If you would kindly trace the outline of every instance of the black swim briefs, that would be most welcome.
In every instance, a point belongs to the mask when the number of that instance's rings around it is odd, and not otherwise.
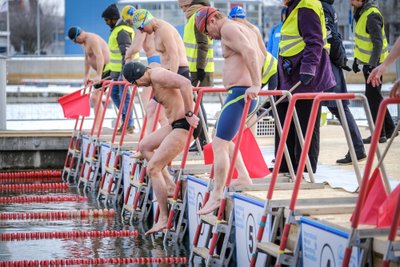
[[[189,131],[190,127],[190,125],[187,121],[186,118],[182,118],[182,119],[177,120],[172,123],[171,125],[173,129],[184,129]],[[202,125],[201,120],[200,120],[197,127],[195,128],[193,132],[193,136],[195,139],[199,136],[202,131]]]

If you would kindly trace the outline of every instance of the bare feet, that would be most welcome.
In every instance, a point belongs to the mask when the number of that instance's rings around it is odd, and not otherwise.
[[[163,231],[165,228],[166,230],[168,218],[159,218],[158,222],[155,224],[153,226],[150,230],[145,233],[145,235],[147,235]]]
[[[143,159],[144,159],[144,157],[142,153],[140,152],[135,152],[134,154],[130,156],[130,158]]]
[[[237,179],[233,179],[230,184],[230,186],[241,186],[252,185],[253,183],[251,179],[249,178],[239,178]]]
[[[199,215],[203,215],[208,214],[214,211],[219,208],[221,200],[221,198],[216,198],[212,192],[209,199],[206,203],[197,213]]]

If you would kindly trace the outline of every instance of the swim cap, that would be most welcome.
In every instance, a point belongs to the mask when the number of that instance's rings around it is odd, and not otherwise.
[[[130,5],[125,5],[127,6],[124,6],[121,12],[121,16],[124,21],[131,20],[133,19],[133,15],[136,9],[136,8]]]
[[[103,18],[108,19],[118,19],[120,18],[120,14],[118,9],[116,5],[117,4],[111,4],[103,11],[102,16]]]
[[[154,18],[150,12],[148,10],[144,9],[138,9],[134,12],[133,19],[133,24],[134,28],[138,28],[143,27],[149,24]]]
[[[195,19],[196,28],[201,32],[203,32],[205,31],[206,23],[213,17],[218,14],[218,10],[213,7],[202,7],[196,12]]]
[[[130,62],[126,64],[125,63],[123,70],[123,75],[128,82],[133,83],[134,83],[143,76],[147,68],[146,66],[139,62]]]
[[[242,7],[238,6],[234,6],[231,10],[228,17],[231,19],[238,18],[244,19],[246,17],[246,13],[244,9]]]
[[[82,29],[81,28],[77,26],[72,26],[74,27],[69,28],[68,33],[68,37],[73,41],[75,41],[78,36],[82,33]]]

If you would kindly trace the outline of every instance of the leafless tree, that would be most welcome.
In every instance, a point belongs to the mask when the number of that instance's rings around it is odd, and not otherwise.
[[[19,0],[15,1],[10,1],[10,29],[11,35],[10,37],[11,43],[16,52],[29,54],[33,54],[37,52],[37,10],[38,0],[34,0],[24,1]],[[44,51],[54,40],[57,33],[56,25],[57,21],[62,19],[58,13],[57,15],[57,6],[46,1],[42,1],[39,5],[40,33],[40,51]]]

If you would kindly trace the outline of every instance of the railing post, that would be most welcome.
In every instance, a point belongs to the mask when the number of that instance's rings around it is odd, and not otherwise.
[[[6,57],[0,56],[0,130],[6,130],[6,86],[7,82],[6,77]]]

